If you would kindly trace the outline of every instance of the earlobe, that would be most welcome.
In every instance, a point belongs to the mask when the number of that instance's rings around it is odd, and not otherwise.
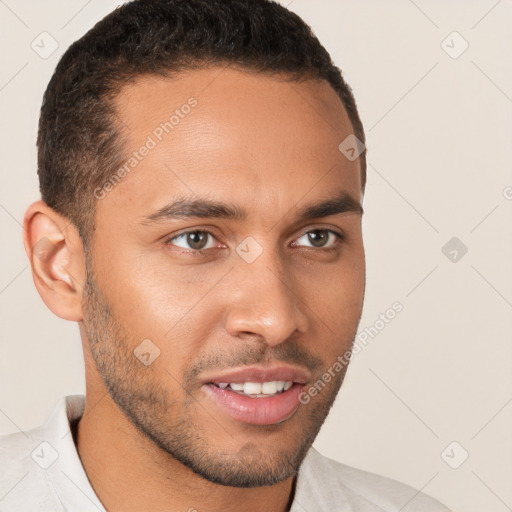
[[[82,295],[85,270],[83,247],[77,229],[70,221],[56,212],[42,201],[37,201],[28,208],[24,220],[24,242],[25,250],[30,261],[34,283],[41,297],[50,310],[61,318],[77,322],[82,320]]]

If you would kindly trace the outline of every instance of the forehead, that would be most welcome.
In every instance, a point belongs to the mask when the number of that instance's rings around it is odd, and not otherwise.
[[[223,199],[237,197],[245,204],[253,203],[265,207],[271,205],[273,210],[286,209],[291,201],[296,203],[300,197],[316,192],[323,196],[334,188],[349,191],[356,200],[360,198],[360,170],[358,161],[348,161],[337,147],[353,130],[345,110],[336,93],[328,83],[320,80],[288,81],[278,76],[271,76],[221,67],[212,67],[207,69],[183,72],[172,78],[144,76],[122,89],[116,100],[117,113],[121,121],[121,137],[127,162],[136,157],[133,168],[126,167],[127,173],[101,206],[123,207],[128,205],[130,210],[156,208],[184,192]]]

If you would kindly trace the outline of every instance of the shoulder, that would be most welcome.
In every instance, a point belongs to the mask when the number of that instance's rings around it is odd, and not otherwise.
[[[61,510],[53,487],[44,468],[55,455],[48,450],[44,444],[42,428],[36,428],[29,431],[0,436],[0,467],[2,467],[2,474],[0,478],[0,496],[2,496],[2,512],[21,510],[20,507],[28,507],[27,510],[47,510],[40,508],[41,504],[56,504],[55,510]]]
[[[73,477],[72,481],[82,483],[82,488],[86,488],[85,480],[69,427],[69,420],[78,417],[83,410],[85,398],[80,395],[65,397],[59,402],[46,423],[40,427],[3,436],[0,436],[0,466],[2,470],[0,477],[0,495],[2,512],[29,510],[33,512],[57,512],[66,510],[62,500],[65,495],[65,485],[70,486],[69,477]],[[80,510],[87,510],[84,506]]]
[[[400,511],[415,512],[451,512],[448,508],[433,498],[407,485],[389,478],[348,466],[324,456],[311,447],[300,469],[297,482],[296,497],[299,504],[309,510],[308,506],[314,510],[321,510],[329,507],[340,510],[345,508],[356,512],[396,512]]]

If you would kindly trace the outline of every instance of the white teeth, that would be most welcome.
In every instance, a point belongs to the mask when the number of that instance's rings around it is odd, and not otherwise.
[[[262,385],[261,383],[251,382],[248,382],[244,383],[243,388],[244,394],[259,394],[261,393]]]
[[[247,395],[261,397],[274,395],[286,391],[292,387],[293,383],[292,381],[268,381],[262,383],[256,382],[234,383],[220,383],[216,385],[222,389],[230,388],[232,390]]]
[[[275,394],[277,391],[277,383],[276,381],[272,381],[270,382],[264,382],[261,387],[261,393],[268,395]]]

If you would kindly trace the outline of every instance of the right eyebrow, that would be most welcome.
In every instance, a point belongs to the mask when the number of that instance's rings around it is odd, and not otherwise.
[[[243,220],[247,218],[247,212],[237,205],[218,202],[207,198],[192,199],[186,198],[178,198],[143,219],[142,224],[149,224],[167,220],[190,218],[217,218],[239,220]]]

